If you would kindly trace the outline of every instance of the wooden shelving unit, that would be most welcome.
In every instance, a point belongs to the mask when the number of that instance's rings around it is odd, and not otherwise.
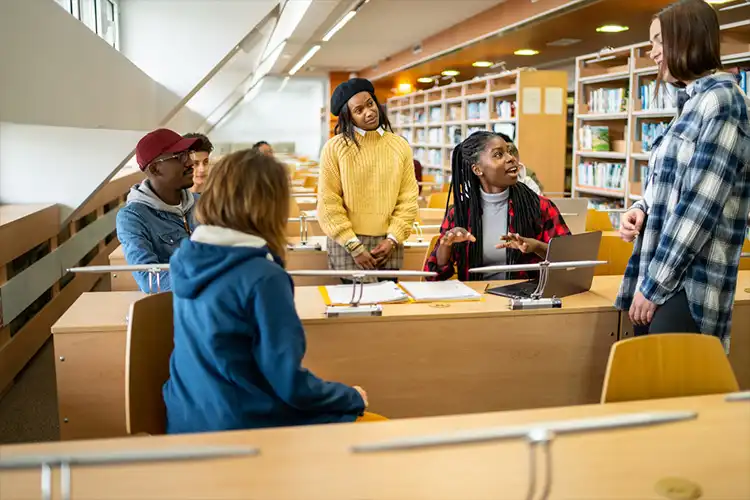
[[[548,192],[564,191],[566,150],[567,94],[567,73],[559,71],[516,70],[463,82],[447,85],[392,98],[387,101],[387,111],[395,132],[405,137],[411,145],[415,155],[429,174],[435,175],[438,182],[450,182],[451,154],[456,144],[476,130],[493,130],[503,132],[513,137],[519,149],[523,163],[535,172]],[[551,102],[556,96],[560,97],[559,111],[549,108],[546,99],[549,94]],[[535,96],[539,96],[538,107],[529,105]],[[529,102],[523,103],[523,95],[529,96]]]
[[[650,43],[642,43],[594,54],[577,57],[574,131],[573,174],[573,197],[591,197],[593,206],[625,207],[642,198],[643,178],[650,156],[649,147],[644,148],[643,125],[672,121],[677,111],[667,108],[654,108],[652,96],[641,92],[641,87],[655,82],[657,75],[656,67],[648,56]],[[739,66],[750,67],[750,20],[722,26],[722,60],[728,68]],[[597,176],[596,183],[592,185],[586,182],[590,177],[579,165],[584,162],[595,163],[614,163],[622,166],[623,176],[618,190],[615,182],[599,182],[602,176]],[[590,151],[581,143],[581,128],[586,127],[607,127],[609,131],[609,151]],[[617,109],[615,98],[608,109],[592,109],[598,102],[592,102],[592,93],[606,94],[617,89],[623,89],[624,102],[621,109]]]

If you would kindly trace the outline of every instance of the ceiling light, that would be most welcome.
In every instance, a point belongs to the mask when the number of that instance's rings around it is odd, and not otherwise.
[[[522,56],[531,56],[539,54],[539,51],[532,49],[519,49],[514,52],[515,55]]]
[[[472,64],[473,67],[482,68],[487,68],[493,66],[493,63],[488,61],[477,61]]]
[[[596,31],[602,33],[620,33],[629,30],[629,27],[625,26],[617,25],[604,25],[597,28],[596,27]]]
[[[722,4],[729,3],[734,1],[736,0],[706,0],[707,3],[712,4]]]
[[[292,76],[296,74],[317,52],[322,47],[319,45],[314,45],[300,60],[289,72],[289,75]]]
[[[441,73],[444,76],[450,77],[457,76],[461,73],[460,72],[456,70],[446,70]]]
[[[402,93],[407,93],[411,92],[412,88],[412,87],[411,83],[406,82],[404,83],[400,83],[398,86],[398,91]]]
[[[335,25],[326,34],[322,39],[322,41],[327,42],[356,15],[357,11],[353,11],[355,10],[349,12]]]
[[[427,77],[422,77],[417,79],[417,82],[422,83],[431,83],[434,81],[433,78]]]

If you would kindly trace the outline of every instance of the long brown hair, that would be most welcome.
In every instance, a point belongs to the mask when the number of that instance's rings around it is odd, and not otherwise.
[[[680,0],[666,7],[654,17],[660,20],[664,56],[664,60],[671,75],[679,82],[688,82],[696,79],[722,67],[720,48],[720,29],[717,12],[714,8],[703,0]],[[659,71],[657,87],[662,83],[663,71]]]
[[[226,155],[211,170],[206,181],[204,189],[197,203],[196,218],[202,224],[219,226],[264,238],[270,250],[278,257],[284,258],[287,244],[286,227],[289,215],[290,197],[288,174],[286,167],[275,159],[250,150],[245,150]]]

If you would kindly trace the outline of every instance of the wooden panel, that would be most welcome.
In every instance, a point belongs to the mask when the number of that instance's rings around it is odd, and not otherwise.
[[[0,211],[0,265],[4,265],[57,234],[60,227],[60,214],[59,207],[55,205],[1,205]]]
[[[51,328],[52,334],[65,334],[70,333],[112,331],[125,332],[128,312],[132,303],[146,295],[141,291],[130,292],[84,293],[70,306]],[[87,276],[85,273],[79,276]]]
[[[82,293],[91,289],[100,277],[93,274],[82,274],[76,276],[67,286],[40,311],[0,349],[0,387],[4,387],[12,381],[45,342],[49,336],[51,327],[76,300]],[[106,261],[106,252],[94,258],[90,265],[104,265]],[[109,245],[117,245],[116,239]]]
[[[638,402],[394,421],[366,425],[360,424],[325,425],[249,431],[22,445],[0,447],[1,456],[120,452],[143,450],[197,449],[216,446],[260,448],[261,453],[254,457],[148,463],[94,467],[73,467],[73,497],[77,500],[169,499],[200,498],[286,500],[350,500],[357,497],[384,500],[478,500],[526,498],[528,486],[528,445],[524,440],[504,441],[359,455],[351,453],[352,446],[404,437],[431,435],[562,420],[596,418],[644,412],[694,410],[701,416],[693,420],[663,425],[558,436],[551,447],[553,468],[550,499],[665,499],[654,488],[666,478],[678,477],[697,485],[702,499],[750,499],[750,446],[750,404],[724,402],[724,395]],[[0,473],[0,497],[4,500],[26,500],[40,497],[40,470],[10,470]],[[544,468],[541,452],[537,453],[537,490],[542,487]],[[58,498],[58,480],[53,480],[53,498]]]
[[[124,330],[120,332],[94,332],[71,335],[59,334],[54,335],[57,388],[61,440],[99,438],[125,435],[125,352],[126,338]]]
[[[516,317],[451,319],[445,318],[392,322],[387,327],[376,321],[359,323],[355,326],[333,322],[306,326],[308,350],[303,364],[322,378],[362,386],[368,391],[371,411],[394,418],[454,414],[591,403],[599,400],[609,351],[616,338],[618,315],[614,310],[608,313],[588,314],[560,314],[523,319],[523,328],[519,328],[521,318]]]
[[[146,176],[137,169],[132,167],[126,167],[119,172],[109,181],[105,183],[97,190],[93,194],[88,200],[72,213],[68,220],[75,220],[115,200],[124,193],[128,193],[130,187],[142,181]]]

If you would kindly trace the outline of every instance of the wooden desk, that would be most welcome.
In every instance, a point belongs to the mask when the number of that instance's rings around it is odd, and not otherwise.
[[[441,225],[443,221],[445,213],[444,208],[438,209],[424,208],[420,208],[418,217],[417,221],[422,225]]]
[[[299,287],[295,293],[296,306],[306,330],[308,349],[304,365],[323,378],[361,385],[369,391],[373,410],[394,418],[454,414],[598,402],[610,347],[616,341],[619,314],[595,287],[591,292],[564,299],[563,309],[543,311],[509,311],[507,299],[487,295],[482,302],[464,302],[436,308],[434,304],[399,304],[383,306],[383,317],[324,318],[325,305],[317,287]],[[53,328],[58,372],[58,392],[62,439],[117,436],[124,434],[124,373],[126,318],[130,303],[143,295],[130,292],[85,293]],[[481,291],[486,283],[473,283]],[[107,422],[92,423],[89,417]]]
[[[734,301],[731,332],[731,341],[729,359],[742,390],[750,390],[750,271],[739,271],[737,289]],[[622,276],[598,277],[597,282],[602,284],[601,292],[613,302],[616,298],[622,281]],[[620,334],[621,339],[633,337],[633,326],[628,317],[627,313],[623,313],[621,317]]]
[[[138,498],[160,500],[188,498],[290,500],[347,500],[363,498],[383,500],[485,500],[525,498],[528,481],[528,446],[522,441],[501,441],[362,455],[350,453],[351,446],[396,438],[493,427],[651,411],[699,411],[698,419],[648,427],[559,435],[551,446],[552,468],[551,497],[555,499],[633,499],[665,500],[655,490],[655,484],[663,478],[678,477],[699,485],[704,499],[750,499],[750,402],[724,402],[723,395],[422,419],[399,420],[374,424],[346,424],[217,433],[7,446],[0,447],[0,456],[62,454],[216,446],[243,446],[260,448],[259,456],[195,461],[72,468],[72,497],[76,500],[117,500]],[[23,500],[40,497],[40,470],[0,471],[0,499]],[[537,488],[541,488],[545,468],[539,451]],[[59,475],[54,473],[53,499],[59,494]]]

